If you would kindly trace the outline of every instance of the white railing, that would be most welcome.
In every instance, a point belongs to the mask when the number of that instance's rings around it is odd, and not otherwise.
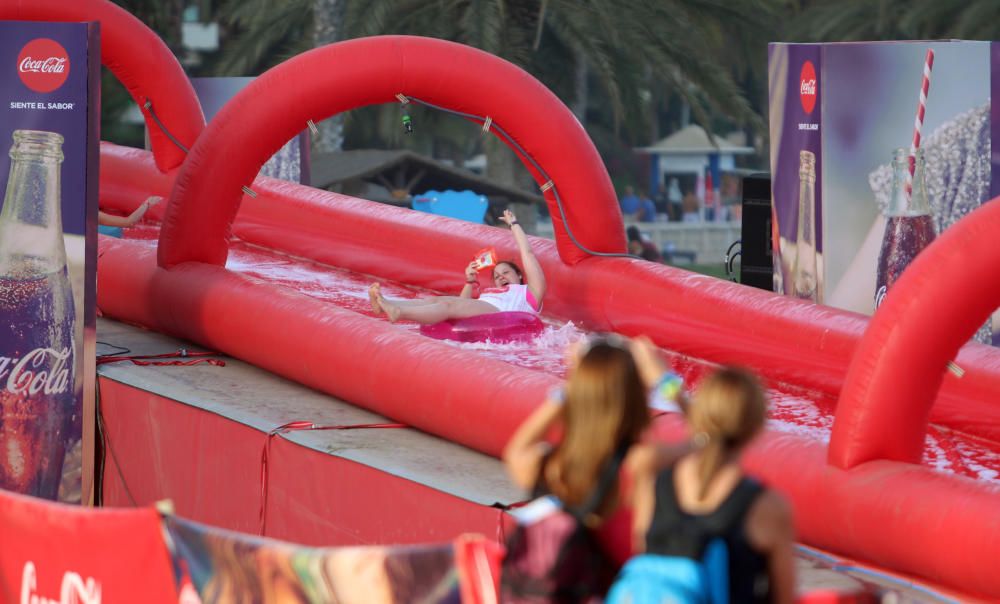
[[[723,264],[726,251],[733,242],[741,238],[741,223],[737,221],[727,222],[700,222],[694,223],[672,222],[638,223],[626,222],[626,228],[634,224],[639,227],[641,233],[654,242],[659,250],[672,250],[676,259],[686,258],[693,254],[693,262],[699,264]],[[536,228],[538,236],[552,238],[553,230],[551,222],[539,221]]]

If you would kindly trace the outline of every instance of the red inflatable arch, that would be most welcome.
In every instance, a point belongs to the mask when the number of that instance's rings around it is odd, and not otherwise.
[[[169,138],[155,121],[146,105],[148,101],[156,117],[178,142],[190,149],[204,128],[204,116],[191,84],[173,54],[160,37],[130,13],[106,0],[10,0],[0,3],[0,19],[29,21],[62,21],[66,22],[97,21],[101,23],[101,46],[102,62],[125,86],[144,114],[157,167],[162,173],[180,165],[187,154]]]
[[[596,149],[575,117],[548,89],[523,70],[495,56],[457,43],[420,37],[384,36],[352,40],[318,48],[293,58],[269,70],[235,96],[209,124],[180,171],[164,221],[158,255],[160,266],[169,267],[189,260],[224,265],[228,252],[228,232],[242,199],[241,187],[251,185],[261,166],[286,142],[306,127],[307,120],[318,121],[346,110],[367,105],[396,102],[399,93],[467,114],[491,117],[545,170],[559,192],[569,225],[577,240],[592,251],[621,252],[625,250],[623,223],[610,179]],[[588,256],[571,242],[560,221],[556,220],[556,238],[561,259],[572,265]],[[550,189],[545,194],[553,216],[560,216]]]
[[[944,378],[947,364],[1000,304],[1000,281],[994,274],[1000,263],[1000,248],[995,241],[1000,228],[1000,202],[994,201],[984,205],[944,232],[941,237],[919,255],[893,288],[871,321],[852,360],[838,405],[829,448],[829,462],[837,467],[848,469],[864,462],[881,459],[920,463],[931,409]]]

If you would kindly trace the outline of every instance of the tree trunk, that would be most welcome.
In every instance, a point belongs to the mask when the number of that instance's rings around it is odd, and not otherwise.
[[[588,79],[589,73],[589,67],[585,56],[580,51],[575,51],[574,80],[574,99],[571,109],[581,125],[586,126],[586,113],[589,97]]]
[[[313,47],[322,46],[339,40],[341,26],[343,18],[344,2],[340,0],[313,0],[314,26],[313,32],[314,42]],[[314,134],[312,147],[315,152],[332,152],[341,150],[343,143],[343,118],[339,114],[316,124],[319,134]]]

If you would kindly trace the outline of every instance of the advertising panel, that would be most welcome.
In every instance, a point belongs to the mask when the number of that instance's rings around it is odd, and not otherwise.
[[[88,498],[92,474],[93,448],[96,240],[98,166],[100,46],[98,24],[0,22],[0,148],[0,179],[4,192],[0,218],[0,488],[54,500],[77,502]]]
[[[995,71],[998,52],[989,42],[959,41],[909,41],[818,44],[772,44],[769,49],[772,198],[777,225],[775,245],[780,245],[781,263],[776,263],[775,282],[780,291],[840,308],[871,315],[910,261],[948,227],[1000,192],[991,166],[991,55]],[[808,185],[814,179],[815,264],[808,215],[803,219],[803,198],[814,193]],[[802,149],[815,153],[814,176],[809,178]],[[992,325],[987,323],[976,337],[981,341],[991,341]],[[814,266],[817,284],[813,296],[808,295]],[[815,93],[809,82],[815,71]]]

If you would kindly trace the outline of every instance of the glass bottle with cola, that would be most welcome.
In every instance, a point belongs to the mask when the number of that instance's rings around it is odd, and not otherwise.
[[[919,252],[929,245],[936,238],[935,229],[925,185],[925,171],[923,149],[915,149],[912,155],[904,148],[895,149],[893,163],[893,185],[890,199],[885,214],[886,224],[877,266],[875,308],[880,305],[888,291]],[[914,162],[911,184],[910,179],[910,159]]]
[[[51,499],[58,497],[68,426],[76,404],[74,386],[74,302],[68,275],[61,216],[60,185],[63,136],[52,132],[15,129],[10,153],[11,163],[0,221],[0,488]]]
[[[799,180],[799,194],[797,232],[791,289],[793,296],[815,302],[820,301],[817,257],[815,219],[815,154],[803,149],[800,153]]]

